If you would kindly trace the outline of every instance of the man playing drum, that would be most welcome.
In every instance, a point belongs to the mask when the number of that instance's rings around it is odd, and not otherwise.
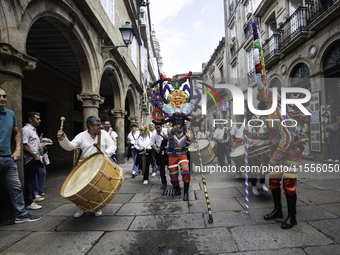
[[[68,151],[72,151],[78,147],[82,150],[82,158],[83,160],[92,154],[98,152],[97,144],[100,144],[100,150],[104,153],[110,158],[115,152],[117,148],[114,142],[107,132],[101,129],[102,124],[100,118],[93,116],[87,117],[86,123],[88,130],[84,131],[80,133],[70,142],[68,138],[65,133],[61,130],[57,131],[57,136],[60,146],[64,149]],[[74,217],[80,217],[85,213],[82,209],[74,214]],[[95,213],[96,218],[102,215],[102,211],[100,210]]]

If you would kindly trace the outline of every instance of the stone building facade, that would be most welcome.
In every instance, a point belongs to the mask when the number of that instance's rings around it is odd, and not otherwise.
[[[153,69],[155,75],[148,76],[148,80],[142,79],[143,50],[151,52],[151,45],[143,41],[147,33],[151,39],[151,30],[142,31],[139,17],[140,9],[145,1],[109,0],[85,0],[81,1],[73,0],[15,0],[0,2],[0,86],[6,90],[8,95],[7,108],[15,111],[20,131],[24,124],[23,117],[28,111],[37,111],[41,113],[42,122],[37,132],[53,140],[54,145],[49,147],[50,168],[58,168],[71,165],[73,153],[64,151],[58,144],[56,133],[60,126],[60,117],[65,116],[64,131],[71,140],[77,134],[85,129],[85,120],[92,115],[111,120],[113,129],[118,133],[118,146],[117,155],[120,163],[125,163],[125,143],[126,137],[132,123],[141,124],[143,115],[147,115],[149,108],[143,106],[148,99],[142,94],[146,92],[146,82],[154,82],[158,77],[157,61]],[[119,28],[128,21],[134,28],[134,41],[127,47],[116,47],[125,46]],[[21,181],[23,179],[23,161],[18,164]],[[0,203],[7,197],[0,185],[1,192]],[[150,68],[150,55],[146,53],[148,69]],[[0,218],[4,219],[2,209]]]
[[[310,127],[309,143],[308,148],[313,157],[319,159],[329,159],[328,151],[327,134],[324,129],[330,114],[340,115],[340,107],[339,103],[340,93],[339,79],[340,75],[340,21],[339,14],[340,2],[335,0],[327,1],[306,1],[300,0],[260,1],[250,1],[225,0],[226,37],[229,42],[228,61],[232,77],[248,81],[240,86],[244,92],[248,86],[255,88],[255,79],[253,67],[252,52],[252,31],[248,29],[252,20],[257,20],[259,25],[263,44],[265,62],[269,87],[293,87],[302,87],[310,90],[312,94],[311,105],[312,116],[309,121]]]

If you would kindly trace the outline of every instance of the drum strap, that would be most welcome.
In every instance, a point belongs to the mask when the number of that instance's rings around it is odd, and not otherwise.
[[[79,153],[75,162],[72,168],[72,169],[76,167],[77,166],[79,161],[82,154],[82,151],[79,147]]]
[[[97,150],[100,151],[100,150],[101,146],[100,148],[101,144],[101,131],[98,135],[97,140]]]

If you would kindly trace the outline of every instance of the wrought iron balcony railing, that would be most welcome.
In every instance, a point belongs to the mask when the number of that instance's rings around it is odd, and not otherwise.
[[[279,46],[281,48],[292,39],[301,32],[303,31],[307,31],[307,24],[306,19],[307,7],[299,7],[279,28],[280,35]]]
[[[251,70],[250,73],[249,71],[247,75],[248,77],[248,86],[253,85],[251,84],[255,83],[255,69]]]
[[[247,21],[247,23],[245,25],[246,28],[244,30],[246,40],[248,37],[249,36],[252,34],[252,18],[249,18]]]
[[[278,53],[279,53],[279,42],[280,34],[276,33],[275,33],[263,44],[264,60],[266,61],[275,54]]]
[[[323,13],[334,4],[337,0],[308,0],[307,2],[306,0],[307,10],[307,25],[308,25],[321,15]]]

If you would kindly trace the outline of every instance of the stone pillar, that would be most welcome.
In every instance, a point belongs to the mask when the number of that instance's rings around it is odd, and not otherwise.
[[[111,111],[115,118],[115,125],[114,129],[117,133],[118,136],[117,141],[117,151],[116,153],[119,164],[125,164],[126,155],[125,140],[127,133],[125,136],[125,124],[124,117],[127,113],[128,112],[124,109],[116,109],[118,108],[111,110]]]
[[[100,104],[104,103],[104,98],[99,96],[100,95],[89,93],[83,93],[77,95],[77,99],[83,103],[83,110],[84,126],[84,130],[88,129],[87,128],[86,125],[86,121],[89,116],[98,116],[99,103]]]
[[[22,74],[24,70],[35,70],[37,59],[29,56],[18,51],[8,44],[0,43],[0,85],[6,92],[8,97],[7,102],[5,107],[11,110],[15,113],[19,130],[22,135],[22,123],[22,85],[21,81],[24,76]],[[13,207],[7,192],[0,182],[0,203],[2,208],[0,211],[0,225],[10,219],[14,217]],[[21,151],[21,159],[17,162],[20,181],[23,183],[24,177],[23,154]]]
[[[128,118],[131,123],[131,125],[134,124],[136,124],[139,128],[140,126],[139,118],[134,116],[135,117],[130,116],[132,117],[128,117]]]

